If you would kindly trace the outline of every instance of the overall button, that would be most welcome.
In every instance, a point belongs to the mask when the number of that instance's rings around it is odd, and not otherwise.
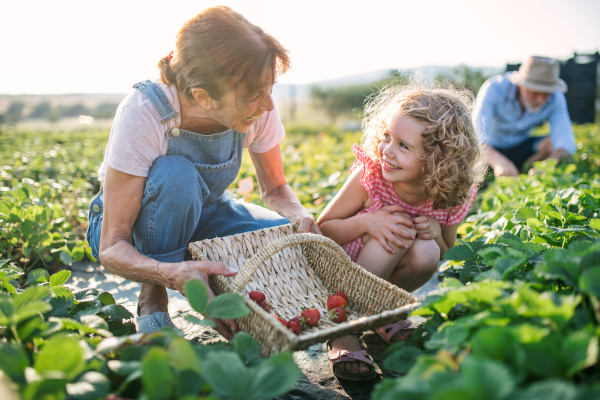
[[[172,129],[171,134],[172,132],[172,135],[176,137],[179,136],[180,132],[181,131],[177,128],[173,128],[175,129]]]
[[[100,207],[98,205],[94,205],[92,208],[95,213],[96,211],[96,213],[100,211]]]

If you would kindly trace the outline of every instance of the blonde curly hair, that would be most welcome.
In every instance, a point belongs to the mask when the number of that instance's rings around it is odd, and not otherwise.
[[[447,82],[438,84],[435,88],[416,82],[411,82],[406,85],[389,85],[369,97],[366,102],[363,121],[363,135],[361,141],[364,151],[375,160],[379,159],[378,146],[387,127],[386,123],[393,115],[402,114],[429,124],[422,133],[423,143],[423,172],[422,187],[426,196],[434,201],[433,208],[440,209],[453,207],[465,202],[472,185],[482,182],[485,171],[485,166],[479,141],[472,123],[470,112],[473,102],[473,96],[470,91],[456,89]]]

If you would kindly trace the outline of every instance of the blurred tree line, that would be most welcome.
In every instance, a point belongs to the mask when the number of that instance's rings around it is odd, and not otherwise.
[[[407,74],[402,74],[397,70],[390,70],[389,76],[372,83],[342,86],[337,86],[324,88],[317,85],[312,86],[310,93],[313,106],[326,112],[332,123],[341,116],[346,116],[361,117],[364,103],[368,96],[376,92],[380,89],[390,84],[398,85],[407,84],[410,78]],[[476,95],[482,85],[490,76],[486,75],[479,69],[470,68],[464,64],[452,69],[449,73],[434,76],[434,83],[449,82],[456,87],[465,88],[471,91]]]
[[[4,114],[0,114],[0,124],[13,125],[24,119],[40,119],[52,122],[56,122],[63,118],[77,117],[81,115],[91,116],[98,119],[109,119],[114,117],[119,104],[109,103],[102,103],[91,109],[80,103],[72,105],[63,105],[53,106],[47,101],[43,101],[31,108],[28,114],[24,114],[25,104],[20,101],[12,101],[9,105]]]

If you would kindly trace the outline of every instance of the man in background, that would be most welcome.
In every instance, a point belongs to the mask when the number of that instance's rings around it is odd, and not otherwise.
[[[517,72],[508,72],[488,79],[481,88],[477,96],[473,113],[473,122],[487,155],[488,164],[493,168],[495,176],[517,176],[524,166],[549,158],[555,159],[559,161],[573,154],[576,150],[575,140],[564,94],[567,89],[566,83],[559,78],[560,66],[559,61],[549,58],[532,56],[524,63]],[[550,123],[550,135],[531,137],[532,128],[542,125],[545,121]]]

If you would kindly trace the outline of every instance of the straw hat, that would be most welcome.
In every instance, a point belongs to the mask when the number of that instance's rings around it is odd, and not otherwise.
[[[552,93],[558,91],[565,93],[567,90],[567,85],[563,80],[559,78],[560,69],[560,65],[557,60],[545,57],[531,56],[526,62],[522,64],[517,73],[512,74],[509,78],[512,83],[519,85],[536,92]]]

